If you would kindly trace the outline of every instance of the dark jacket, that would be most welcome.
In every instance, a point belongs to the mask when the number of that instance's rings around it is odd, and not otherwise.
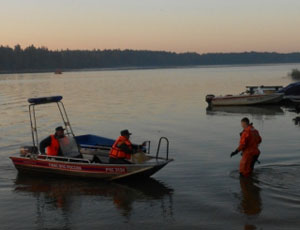
[[[118,147],[120,148],[120,149],[127,154],[133,154],[137,152],[139,148],[143,147],[138,145],[132,144],[132,149],[131,149],[124,143]]]

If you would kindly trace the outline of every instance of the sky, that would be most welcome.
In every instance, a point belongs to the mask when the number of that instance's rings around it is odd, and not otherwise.
[[[44,46],[50,49],[118,49],[154,50],[164,50],[178,52],[196,52],[200,53],[217,52],[241,52],[246,51],[291,52],[300,51],[300,0],[0,0],[0,45],[7,45],[12,46],[19,44],[23,47],[33,44],[37,46]]]

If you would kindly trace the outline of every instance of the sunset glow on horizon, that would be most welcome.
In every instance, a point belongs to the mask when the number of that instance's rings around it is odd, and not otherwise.
[[[107,1],[87,0],[56,0],[48,1],[28,0],[24,1],[18,0],[5,1],[0,0],[1,5],[0,12],[0,45],[6,45],[13,46],[19,43],[23,48],[32,44],[36,46],[45,46],[51,49],[119,49],[154,50],[162,50],[178,52],[196,52],[200,53],[215,52],[271,51],[287,53],[300,51],[300,16],[298,12],[300,8],[300,0],[253,0],[249,1],[233,0],[114,0]]]

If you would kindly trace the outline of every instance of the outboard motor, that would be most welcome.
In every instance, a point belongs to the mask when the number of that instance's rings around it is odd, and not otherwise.
[[[211,94],[207,94],[209,95],[206,95],[206,102],[209,104],[211,104],[211,102],[213,99],[214,97],[215,99],[215,95]]]
[[[33,146],[24,146],[20,147],[20,155],[23,157],[27,157],[29,156],[38,154],[38,150],[37,147]]]

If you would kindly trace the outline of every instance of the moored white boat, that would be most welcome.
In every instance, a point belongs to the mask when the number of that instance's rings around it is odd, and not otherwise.
[[[266,95],[262,94],[264,95],[237,95],[219,96],[211,98],[212,99],[208,102],[212,105],[215,106],[236,106],[249,105],[270,104],[274,104],[278,103],[282,100],[283,96],[283,94],[274,94]]]
[[[275,104],[280,102],[283,98],[283,93],[277,93],[278,88],[271,86],[273,87],[260,87],[250,86],[252,87],[247,87],[247,91],[239,95],[229,95],[223,96],[207,95],[206,97],[206,101],[209,105],[216,106],[237,106],[252,105],[271,104]]]

